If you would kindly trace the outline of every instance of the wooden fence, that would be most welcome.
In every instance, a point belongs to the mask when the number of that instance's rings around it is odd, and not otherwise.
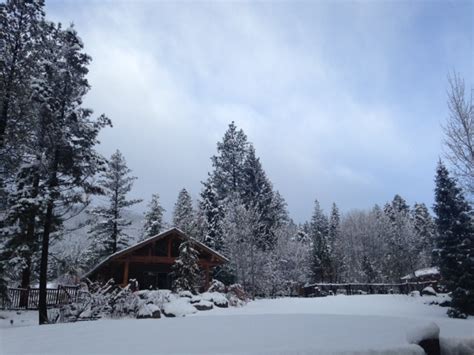
[[[28,309],[33,310],[38,309],[39,297],[39,288],[8,288],[8,299],[4,298],[0,298],[0,308],[5,309]],[[46,292],[47,306],[52,307],[65,304],[76,301],[78,296],[79,286],[59,286],[56,288],[48,288]]]
[[[334,294],[343,293],[347,295],[364,294],[388,294],[392,293],[403,294],[408,294],[413,291],[422,291],[425,287],[430,286],[436,289],[439,281],[433,280],[431,281],[410,282],[400,283],[342,283],[338,284],[334,283],[318,283],[307,285],[302,288],[302,296],[308,297],[319,296],[327,294]]]

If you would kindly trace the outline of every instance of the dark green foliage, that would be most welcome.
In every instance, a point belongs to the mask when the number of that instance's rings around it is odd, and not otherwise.
[[[452,307],[459,313],[474,314],[474,232],[471,208],[466,201],[462,192],[443,164],[439,162],[437,169],[435,195],[435,204],[433,209],[436,214],[436,223],[438,232],[437,245],[437,256],[443,281],[452,293]]]
[[[129,245],[129,237],[124,229],[131,224],[131,221],[125,218],[123,214],[125,209],[142,201],[138,199],[127,200],[127,194],[131,191],[135,177],[130,176],[131,170],[127,167],[125,159],[118,149],[111,157],[107,164],[107,168],[103,173],[99,182],[102,191],[109,201],[108,205],[96,207],[90,211],[92,218],[92,224],[89,231],[93,242],[91,246],[92,250],[90,256],[92,262],[121,250]]]
[[[194,248],[193,242],[191,239],[187,239],[180,244],[179,251],[179,255],[173,266],[173,277],[174,275],[173,288],[176,291],[189,291],[193,293],[197,293],[200,283],[200,279],[198,261],[198,252]]]
[[[158,234],[162,231],[164,227],[163,214],[165,210],[161,205],[159,199],[159,194],[153,194],[151,202],[148,206],[149,210],[145,213],[144,234],[143,239],[149,238]]]

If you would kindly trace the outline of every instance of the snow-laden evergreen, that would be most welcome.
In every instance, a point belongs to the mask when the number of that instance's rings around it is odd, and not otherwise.
[[[179,193],[176,202],[174,206],[172,219],[174,228],[175,226],[189,236],[194,236],[196,228],[195,217],[195,213],[191,196],[187,190],[184,187]]]
[[[180,244],[179,251],[179,255],[176,259],[172,267],[174,280],[173,281],[173,289],[178,292],[181,291],[189,291],[194,294],[198,292],[199,286],[201,283],[201,279],[200,270],[198,264],[198,253],[194,247],[192,239],[187,239]]]
[[[90,262],[91,264],[103,257],[114,253],[130,245],[129,236],[124,229],[132,223],[124,217],[124,210],[142,201],[137,199],[127,199],[127,195],[131,190],[136,177],[130,176],[131,170],[127,167],[125,159],[118,149],[111,157],[107,163],[107,167],[99,181],[100,186],[104,195],[108,200],[108,204],[91,209],[90,213],[91,217],[91,225],[89,231],[92,242],[90,248]]]
[[[148,206],[148,210],[145,214],[144,231],[142,239],[145,239],[154,236],[158,234],[163,230],[165,225],[163,217],[163,214],[166,210],[161,206],[160,199],[158,194],[153,194],[150,202]]]
[[[436,175],[435,204],[433,209],[436,214],[435,218],[438,234],[437,243],[437,258],[444,284],[452,291],[452,309],[449,314],[455,317],[462,317],[466,314],[474,315],[474,228],[473,213],[462,192],[441,161],[440,161],[437,168]]]

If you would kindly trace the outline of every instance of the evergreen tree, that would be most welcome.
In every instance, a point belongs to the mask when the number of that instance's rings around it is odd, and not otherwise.
[[[43,41],[42,37],[44,33],[44,0],[19,1],[9,0],[0,5],[0,45],[1,50],[0,71],[0,120],[0,152],[3,162],[13,153],[17,153],[16,148],[27,135],[26,130],[31,123],[31,108],[32,80],[40,69],[39,65],[42,53],[41,48]]]
[[[199,288],[200,279],[198,261],[198,253],[195,249],[191,239],[187,239],[180,244],[179,251],[179,255],[173,266],[174,279],[173,284],[173,289],[176,291],[189,291],[196,294]]]
[[[204,243],[217,251],[221,251],[223,247],[223,238],[221,225],[224,213],[222,205],[218,199],[217,193],[211,178],[208,181],[204,183],[204,188],[201,194],[201,199],[199,202],[199,211],[204,215],[205,223],[205,230]]]
[[[109,200],[108,205],[96,207],[90,211],[92,218],[92,225],[89,231],[92,239],[91,252],[91,262],[114,253],[128,246],[129,244],[129,237],[124,229],[131,224],[131,221],[126,219],[123,215],[125,209],[142,201],[138,199],[127,200],[127,194],[131,191],[135,177],[130,176],[131,170],[127,167],[125,159],[118,149],[111,157],[107,164],[107,168],[99,181],[100,186],[104,194]]]
[[[391,203],[385,205],[384,212],[388,220],[388,232],[386,235],[386,250],[385,267],[386,273],[391,281],[398,282],[400,278],[416,270],[418,261],[418,256],[413,228],[412,220],[409,207],[403,198],[396,194]]]
[[[244,182],[244,169],[243,167],[248,150],[248,145],[247,138],[243,130],[237,130],[236,125],[232,122],[225,133],[223,141],[217,143],[217,152],[219,153],[211,158],[214,169],[212,177],[217,194],[221,201],[227,198],[232,194],[241,192]]]
[[[441,276],[449,291],[452,291],[452,309],[448,314],[459,317],[465,314],[474,314],[474,258],[474,232],[472,211],[461,190],[457,185],[455,180],[451,178],[448,171],[440,160],[437,168],[434,211],[436,215],[435,220],[438,232],[437,243],[437,251]]]
[[[148,206],[149,210],[145,213],[144,234],[144,239],[154,236],[160,233],[163,229],[164,225],[163,218],[163,214],[165,210],[161,205],[159,199],[159,194],[153,194],[150,202]]]
[[[44,0],[35,1],[10,1],[0,4],[0,154],[0,227],[5,249],[0,259],[10,263],[1,266],[0,279],[6,284],[8,274],[21,272],[21,287],[29,287],[32,270],[33,259],[39,248],[35,238],[34,223],[40,203],[37,199],[38,185],[32,186],[32,182],[40,182],[29,174],[34,168],[31,164],[31,140],[34,139],[36,106],[32,100],[34,81],[40,71],[40,59],[43,53],[42,48],[44,25]]]
[[[312,276],[314,281],[326,281],[330,268],[330,260],[328,240],[328,220],[320,206],[318,200],[315,200],[314,209],[310,225],[310,231],[312,242],[312,264],[311,268]]]
[[[256,237],[258,246],[263,249],[272,248],[275,243],[274,226],[275,222],[272,213],[272,208],[276,208],[273,204],[273,192],[271,184],[267,178],[259,160],[256,156],[254,148],[250,144],[243,166],[243,185],[241,189],[242,200],[247,207],[255,210],[259,216],[261,229],[257,233]]]
[[[377,276],[377,273],[372,261],[371,261],[367,255],[364,255],[362,262],[362,269],[365,276],[365,279],[367,283],[372,283],[376,280]]]
[[[329,278],[331,282],[336,282],[342,280],[345,269],[345,256],[343,252],[342,245],[340,223],[340,214],[337,206],[334,202],[332,206],[329,222],[328,233],[328,247],[330,258],[330,269]]]
[[[435,240],[435,227],[434,222],[425,204],[421,203],[416,203],[413,208],[413,226],[415,235],[416,251],[420,259],[420,266],[426,267],[432,265],[432,256]]]
[[[173,223],[174,227],[178,228],[184,232],[188,236],[193,237],[195,230],[195,214],[192,203],[192,199],[190,195],[187,190],[184,188],[179,192],[177,200],[174,207],[173,214]]]

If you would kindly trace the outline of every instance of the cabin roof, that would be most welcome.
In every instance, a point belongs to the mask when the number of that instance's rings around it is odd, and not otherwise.
[[[184,232],[177,228],[174,227],[167,230],[156,235],[143,240],[133,245],[128,247],[108,256],[103,259],[82,277],[88,277],[96,271],[102,266],[108,262],[119,257],[129,253],[142,247],[150,243],[166,237],[173,234],[177,234],[182,238],[191,240],[200,248],[210,253],[223,262],[229,262],[229,259],[213,249],[207,246],[203,243],[191,237],[187,236]]]

